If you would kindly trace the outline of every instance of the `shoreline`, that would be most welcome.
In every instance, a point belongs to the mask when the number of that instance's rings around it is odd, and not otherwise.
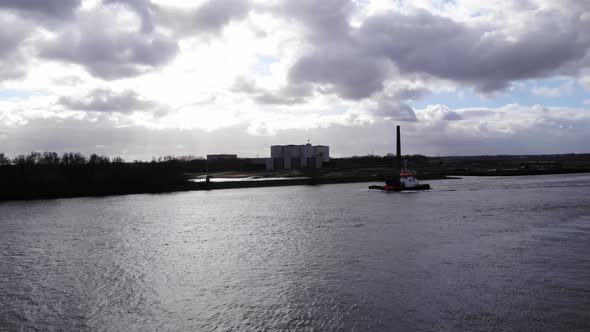
[[[487,177],[510,176],[522,176],[545,175],[574,174],[583,173],[590,173],[590,169],[556,169],[538,170],[516,169],[502,169],[500,170],[486,171],[482,170],[472,171],[474,170],[458,171],[447,171],[443,173],[447,176],[480,176]]]
[[[41,192],[22,194],[17,194],[13,196],[5,195],[0,200],[0,202],[11,201],[24,201],[48,199],[115,196],[141,194],[160,194],[189,191],[208,191],[213,190],[236,189],[291,186],[308,186],[347,183],[378,182],[384,181],[382,176],[368,176],[330,177],[317,177],[250,181],[246,180],[242,181],[212,182],[207,183],[203,182],[192,182],[188,181],[183,184],[170,185],[165,187],[159,186],[152,188],[133,188],[113,190],[102,190],[94,191],[90,189],[89,190],[67,193],[61,192]],[[450,171],[443,174],[430,174],[426,173],[419,177],[420,180],[430,180],[461,179],[461,176],[483,176],[487,177],[508,176],[552,175],[565,174],[581,174],[590,173],[590,169],[583,170],[539,170],[531,172],[530,170],[523,171],[521,170],[506,170],[494,172],[456,172]]]

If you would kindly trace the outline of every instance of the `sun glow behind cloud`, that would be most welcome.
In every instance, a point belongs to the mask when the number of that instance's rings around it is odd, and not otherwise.
[[[231,135],[242,141],[233,143],[235,150],[259,151],[274,141],[304,142],[310,136],[337,147],[341,155],[365,152],[389,153],[389,134],[373,134],[400,122],[417,141],[410,147],[415,153],[472,154],[559,152],[560,147],[535,139],[533,133],[543,133],[558,142],[569,142],[562,152],[586,151],[584,130],[590,128],[590,117],[587,100],[590,89],[590,5],[570,0],[558,4],[547,0],[483,2],[470,0],[370,1],[334,0],[271,1],[207,0],[196,2],[176,1],[120,0],[86,1],[69,0],[58,4],[0,4],[0,20],[8,29],[0,35],[4,48],[0,65],[0,126],[4,151],[14,153],[51,148],[60,151],[73,146],[60,123],[71,120],[100,136],[112,128],[154,136],[174,131],[206,133],[208,143]],[[99,136],[80,146],[81,152],[99,144],[107,153],[120,154],[123,150],[134,156],[163,154],[161,150],[145,151],[130,141],[104,143]],[[56,137],[49,148],[33,137],[32,126]],[[168,146],[196,149],[190,154],[204,154],[205,144],[185,142]],[[189,137],[179,133],[179,142]],[[509,149],[505,140],[515,141]],[[232,150],[229,140],[224,149]]]

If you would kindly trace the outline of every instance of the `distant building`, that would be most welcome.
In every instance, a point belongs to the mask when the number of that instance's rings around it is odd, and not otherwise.
[[[244,160],[246,165],[248,165],[253,168],[263,170],[261,169],[271,170],[273,169],[272,164],[272,159],[270,158],[245,158]]]
[[[321,145],[313,146],[310,143],[305,145],[277,145],[271,146],[271,163],[267,164],[267,169],[271,170],[290,169],[305,169],[322,168],[324,162],[330,162],[329,151],[329,147]]]
[[[226,160],[230,160],[237,159],[237,155],[235,154],[208,154],[207,156],[207,160],[209,161]]]

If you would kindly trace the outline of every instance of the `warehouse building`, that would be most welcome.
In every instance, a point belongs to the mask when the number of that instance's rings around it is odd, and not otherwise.
[[[305,145],[277,145],[271,146],[271,162],[267,166],[267,170],[270,165],[270,170],[293,169],[297,169],[322,168],[324,162],[330,162],[329,151],[329,147],[321,145],[313,146],[309,143]]]

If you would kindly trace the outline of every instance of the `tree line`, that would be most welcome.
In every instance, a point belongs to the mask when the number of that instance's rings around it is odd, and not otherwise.
[[[0,165],[60,165],[67,166],[74,165],[97,164],[124,163],[124,159],[120,157],[115,157],[111,159],[110,157],[96,154],[92,154],[88,157],[87,157],[80,153],[67,152],[60,155],[55,152],[32,152],[27,155],[21,154],[11,159],[3,153],[0,153]]]
[[[167,156],[155,158],[150,161],[136,161],[126,162],[122,157],[110,157],[91,153],[89,157],[77,152],[68,152],[61,154],[54,152],[32,152],[27,155],[19,155],[13,158],[7,157],[4,153],[0,153],[0,200],[51,198],[121,194],[166,192],[189,189],[195,184],[189,180],[194,176],[190,173],[199,173],[235,170],[250,170],[259,169],[260,165],[252,165],[243,159],[210,161],[194,156]]]
[[[110,157],[96,154],[92,154],[88,157],[76,152],[68,152],[61,154],[54,152],[32,152],[27,155],[19,155],[11,159],[7,157],[4,153],[0,153],[0,200],[48,198],[156,192],[164,192],[178,190],[187,184],[189,178],[186,174],[189,165],[172,157],[162,158],[159,162],[154,158],[154,162],[126,162],[122,157]],[[192,169],[199,169],[199,165],[193,165]]]
[[[111,158],[107,156],[92,153],[89,158],[78,152],[66,152],[61,155],[55,152],[32,152],[27,155],[21,154],[11,159],[4,153],[0,153],[0,166],[9,165],[62,165],[66,166],[75,165],[84,165],[88,164],[92,165],[125,163],[127,161],[119,156]],[[174,155],[166,155],[168,156],[152,157],[151,163],[172,162],[184,162],[199,161],[204,162],[204,158],[199,156],[187,155],[176,156]],[[133,163],[145,163],[145,161],[134,160]]]

